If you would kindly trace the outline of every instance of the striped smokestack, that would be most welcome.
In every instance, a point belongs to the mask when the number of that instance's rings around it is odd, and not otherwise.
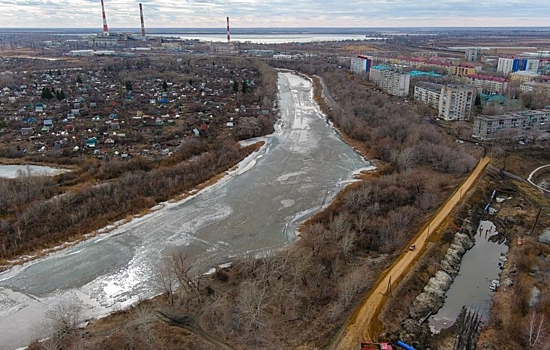
[[[227,41],[229,44],[230,40],[230,30],[229,21],[229,17],[227,17]]]
[[[142,39],[145,39],[145,30],[144,23],[143,12],[142,5],[143,4],[139,3],[140,15],[141,27],[141,31]]]
[[[105,1],[101,0],[102,13],[103,21],[103,35],[108,36],[109,34],[106,18],[106,16],[104,6],[104,2]]]

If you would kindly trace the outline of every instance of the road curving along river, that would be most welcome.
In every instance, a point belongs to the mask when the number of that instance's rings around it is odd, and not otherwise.
[[[262,148],[243,161],[237,170],[231,172],[216,184],[185,200],[165,204],[151,213],[79,244],[0,274],[0,350],[7,350],[28,344],[31,339],[44,335],[38,333],[36,325],[42,320],[47,309],[60,303],[76,301],[83,307],[82,316],[86,319],[99,317],[159,293],[154,280],[154,271],[162,257],[174,251],[181,251],[198,261],[201,272],[246,252],[259,252],[284,246],[295,238],[296,225],[327,204],[344,185],[353,180],[353,174],[371,165],[339,138],[338,134],[328,124],[312,98],[312,85],[310,81],[289,72],[279,72],[279,101],[280,117],[275,133],[263,139],[266,143]]]

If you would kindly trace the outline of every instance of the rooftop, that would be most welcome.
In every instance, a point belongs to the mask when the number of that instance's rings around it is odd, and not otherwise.
[[[409,74],[412,77],[424,76],[433,77],[441,77],[443,76],[434,72],[435,71],[428,72],[413,70],[414,71],[410,71]]]
[[[376,65],[378,66],[373,66],[372,65],[371,70],[387,70],[391,69],[387,66],[382,65]]]
[[[483,80],[494,81],[504,83],[510,81],[506,78],[498,77],[483,75],[472,74],[465,77],[469,78]]]

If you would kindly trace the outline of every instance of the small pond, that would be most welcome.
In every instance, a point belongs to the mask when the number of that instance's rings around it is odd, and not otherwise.
[[[46,175],[51,176],[59,174],[65,172],[70,171],[66,169],[55,168],[46,166],[30,165],[0,165],[0,177],[7,178],[14,178],[18,177],[21,172],[25,173],[29,173],[35,176]]]
[[[447,293],[444,306],[434,315],[429,318],[430,327],[434,333],[451,326],[460,312],[463,306],[477,311],[485,322],[489,315],[491,304],[491,299],[494,292],[491,289],[491,281],[499,278],[500,268],[508,248],[503,240],[501,235],[497,236],[496,226],[491,221],[481,221],[476,233],[474,247],[464,254],[459,272]]]

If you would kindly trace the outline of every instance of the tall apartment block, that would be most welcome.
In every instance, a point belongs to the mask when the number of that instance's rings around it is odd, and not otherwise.
[[[467,86],[459,85],[445,85],[422,82],[415,85],[414,95],[416,99],[428,104],[437,109],[439,117],[449,121],[464,120],[469,120],[471,114],[472,106],[475,100],[475,89]]]
[[[499,58],[497,68],[497,73],[509,74],[513,72],[522,71],[538,72],[539,68],[540,60],[538,59],[514,58]]]
[[[351,72],[355,74],[357,74],[368,73],[371,67],[372,63],[371,59],[367,58],[369,57],[359,55],[359,56],[351,58]]]
[[[371,68],[369,77],[370,81],[376,84],[377,86],[391,95],[403,97],[409,95],[410,75],[408,74],[402,73],[391,70],[388,66],[373,66]]]
[[[469,120],[471,115],[472,106],[475,101],[475,89],[471,87],[462,85],[447,85],[442,88],[439,103],[439,116],[443,119],[451,121],[460,120]]]

